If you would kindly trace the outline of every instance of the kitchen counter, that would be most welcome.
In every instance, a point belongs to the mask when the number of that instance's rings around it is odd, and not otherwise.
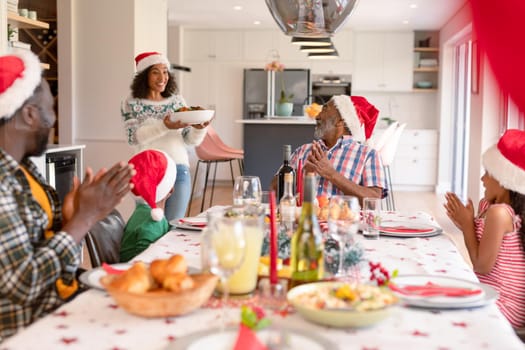
[[[243,137],[244,159],[245,167],[243,172],[247,175],[254,175],[260,178],[263,190],[268,190],[273,177],[282,163],[283,159],[283,145],[288,144],[292,145],[292,151],[302,144],[312,142],[315,125],[315,121],[306,117],[274,117],[267,119],[256,119],[236,120],[237,123],[243,124]]]
[[[277,124],[300,125],[315,125],[315,119],[308,118],[303,116],[289,117],[283,117],[275,116],[273,117],[258,119],[246,119],[236,120],[237,123],[248,124],[267,124],[265,125],[273,124]]]

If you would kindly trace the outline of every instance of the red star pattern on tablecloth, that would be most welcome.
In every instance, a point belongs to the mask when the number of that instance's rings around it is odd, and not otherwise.
[[[59,340],[63,343],[67,345],[74,343],[78,341],[79,340],[75,337],[69,338],[63,337]]]
[[[429,335],[428,333],[422,332],[416,329],[417,330],[415,330],[410,334],[413,336],[428,337]]]
[[[56,312],[52,315],[59,317],[68,317],[69,315],[69,313],[68,312],[64,310],[65,311],[57,312]]]

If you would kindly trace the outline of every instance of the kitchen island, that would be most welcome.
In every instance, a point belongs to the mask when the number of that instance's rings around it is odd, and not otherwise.
[[[237,123],[243,124],[243,137],[244,159],[245,167],[243,172],[247,175],[252,175],[259,176],[263,190],[269,189],[272,178],[282,163],[283,159],[283,144],[290,144],[292,147],[292,151],[301,145],[312,141],[315,125],[315,120],[305,117],[272,117],[261,119],[250,119],[236,120]]]

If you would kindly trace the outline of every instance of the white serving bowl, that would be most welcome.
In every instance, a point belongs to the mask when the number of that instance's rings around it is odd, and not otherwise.
[[[342,328],[365,327],[373,325],[388,317],[395,308],[393,306],[397,304],[397,297],[394,303],[377,309],[362,311],[358,311],[354,309],[346,308],[320,308],[302,303],[296,298],[303,293],[309,293],[326,287],[335,288],[344,284],[344,282],[317,282],[315,283],[304,284],[291,289],[287,295],[288,301],[303,318],[312,322],[323,325]]]
[[[191,111],[176,112],[170,113],[170,120],[175,122],[176,121],[182,121],[183,123],[194,124],[201,124],[208,121],[212,119],[215,113],[215,110],[189,110]]]

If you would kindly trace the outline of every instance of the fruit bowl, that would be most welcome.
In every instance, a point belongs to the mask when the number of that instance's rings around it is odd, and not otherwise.
[[[116,275],[108,275],[101,277],[101,284],[113,298],[120,307],[132,314],[148,318],[176,316],[186,314],[202,306],[210,297],[214,290],[218,280],[217,276],[210,274],[198,274],[190,276],[194,279],[194,287],[180,292],[175,292],[161,289],[149,291],[145,293],[135,293],[118,290],[111,286],[111,282]]]
[[[342,328],[353,327],[365,327],[373,325],[390,316],[398,300],[389,290],[378,287],[365,285],[359,285],[355,287],[359,289],[363,288],[364,293],[373,292],[374,296],[366,306],[364,302],[356,305],[351,305],[344,303],[339,299],[331,304],[332,295],[329,291],[335,290],[346,284],[343,282],[318,282],[301,285],[290,290],[287,295],[288,300],[302,317],[312,322],[323,325]]]

